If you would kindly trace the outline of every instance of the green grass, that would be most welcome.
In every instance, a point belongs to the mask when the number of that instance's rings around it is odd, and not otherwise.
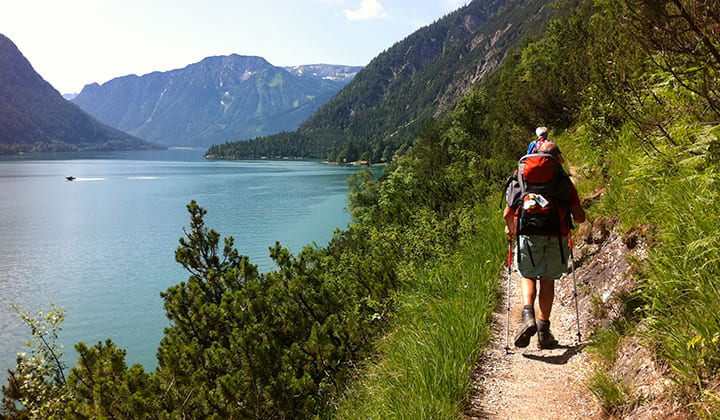
[[[618,354],[617,354],[621,338],[623,337],[622,333],[619,329],[611,327],[605,330],[598,331],[593,335],[592,340],[589,346],[589,352],[594,355],[598,362],[610,367],[616,362]]]
[[[468,242],[462,251],[445,261],[440,261],[420,273],[412,289],[398,295],[399,311],[392,328],[379,345],[377,360],[364,370],[364,376],[357,381],[347,398],[338,405],[336,417],[344,419],[459,419],[469,391],[471,370],[490,337],[489,325],[492,313],[497,304],[499,296],[497,280],[504,260],[505,235],[502,230],[502,220],[497,209],[497,200],[490,200],[493,204],[478,210],[476,217],[483,224],[477,235]]]
[[[630,411],[637,401],[633,400],[630,389],[621,379],[616,380],[612,377],[603,369],[596,367],[589,376],[586,385],[590,390],[598,399],[603,410],[607,413],[611,415],[621,416]]]
[[[594,210],[600,215],[619,215],[622,230],[649,225],[652,235],[648,261],[639,270],[640,285],[633,298],[644,303],[635,314],[646,328],[641,336],[656,353],[660,361],[671,368],[670,378],[676,382],[675,392],[682,393],[673,397],[688,402],[688,406],[699,418],[716,418],[720,416],[717,385],[720,378],[720,242],[720,216],[718,212],[720,200],[720,161],[716,150],[720,142],[720,126],[689,126],[675,127],[674,137],[685,141],[679,146],[666,150],[667,156],[646,153],[629,132],[622,132],[618,146],[607,152],[605,175],[599,178],[608,186],[606,195]],[[612,330],[599,332],[594,347],[599,358],[606,372],[597,369],[588,382],[590,387],[606,409],[618,411],[629,404],[622,401],[626,390],[612,383],[613,349],[624,335],[636,333],[630,328],[626,331]],[[575,150],[570,146],[571,156],[583,156],[575,151],[584,149],[583,142],[579,140]]]

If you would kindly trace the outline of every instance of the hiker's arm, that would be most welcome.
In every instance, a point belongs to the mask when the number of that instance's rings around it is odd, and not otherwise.
[[[570,209],[573,221],[576,223],[583,223],[586,219],[585,212],[581,204],[577,190],[575,186],[571,183]]]
[[[514,210],[508,206],[506,206],[503,213],[503,217],[506,224],[505,229],[505,233],[509,235],[515,235]]]
[[[571,205],[571,212],[573,220],[576,223],[583,223],[586,219],[585,211],[584,211],[583,207],[579,204],[574,204],[576,205]]]

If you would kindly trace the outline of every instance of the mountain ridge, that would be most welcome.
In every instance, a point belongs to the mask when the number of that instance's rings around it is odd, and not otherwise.
[[[284,69],[299,76],[304,76],[307,72],[311,72],[312,76],[330,80],[336,80],[350,82],[354,77],[362,68],[362,66],[354,66],[318,63],[316,64],[311,64],[292,66],[283,66]]]
[[[87,85],[72,101],[103,122],[131,133],[165,145],[194,146],[202,147],[210,144],[241,140],[294,129],[350,80],[358,67],[348,66],[316,65],[296,66],[290,70],[272,65],[261,57],[232,54],[225,56],[211,56],[183,68],[162,72],[154,72],[141,76],[129,75],[116,78],[100,85],[96,83]]]
[[[287,133],[214,147],[207,151],[209,155],[224,158],[252,158],[275,153],[280,149],[281,155],[326,158],[337,161],[359,159],[364,155],[374,162],[385,160],[396,151],[406,149],[414,141],[423,123],[430,118],[442,116],[454,106],[455,101],[498,67],[509,50],[539,31],[556,12],[549,7],[550,0],[476,0],[422,28],[385,50],[364,67],[350,83],[306,120],[292,136],[299,141],[289,141]]]

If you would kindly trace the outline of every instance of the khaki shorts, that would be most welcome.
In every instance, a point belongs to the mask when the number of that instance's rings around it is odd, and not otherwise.
[[[535,235],[518,235],[518,244],[516,248],[515,263],[518,270],[522,276],[528,278],[543,277],[549,279],[558,279],[568,271],[568,261],[570,256],[567,236],[558,238],[558,237]]]

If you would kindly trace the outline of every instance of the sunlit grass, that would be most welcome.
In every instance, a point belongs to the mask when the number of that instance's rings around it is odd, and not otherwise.
[[[676,396],[690,402],[689,407],[700,417],[715,418],[719,417],[717,381],[720,376],[720,287],[720,217],[717,210],[720,197],[719,159],[714,151],[720,143],[720,128],[709,126],[700,127],[678,126],[677,138],[694,139],[687,151],[673,150],[674,155],[649,154],[638,145],[638,140],[628,132],[621,133],[621,145],[608,153],[605,181],[608,192],[595,210],[602,215],[619,215],[622,229],[651,225],[653,235],[647,263],[639,273],[640,284],[635,297],[645,304],[639,308],[644,327],[642,337],[656,353],[660,362],[671,368],[671,377],[687,395]],[[599,332],[592,348],[601,363],[589,379],[589,387],[608,411],[624,410],[628,404],[626,390],[614,382],[610,373],[617,344],[626,332],[611,329]]]
[[[603,369],[596,367],[589,376],[586,385],[599,401],[601,406],[606,413],[612,415],[620,416],[630,410],[636,402],[633,399],[629,387],[620,379],[617,380],[611,376]]]
[[[497,280],[503,261],[504,235],[495,199],[493,204],[478,211],[477,218],[483,221],[481,229],[460,253],[445,261],[440,261],[420,274],[412,289],[401,293],[398,299],[400,308],[392,330],[379,346],[379,360],[367,369],[367,374],[358,381],[350,395],[339,406],[336,417],[351,419],[459,419],[469,388],[471,371],[480,353],[490,338],[489,325],[492,313],[497,304],[498,294]]]

